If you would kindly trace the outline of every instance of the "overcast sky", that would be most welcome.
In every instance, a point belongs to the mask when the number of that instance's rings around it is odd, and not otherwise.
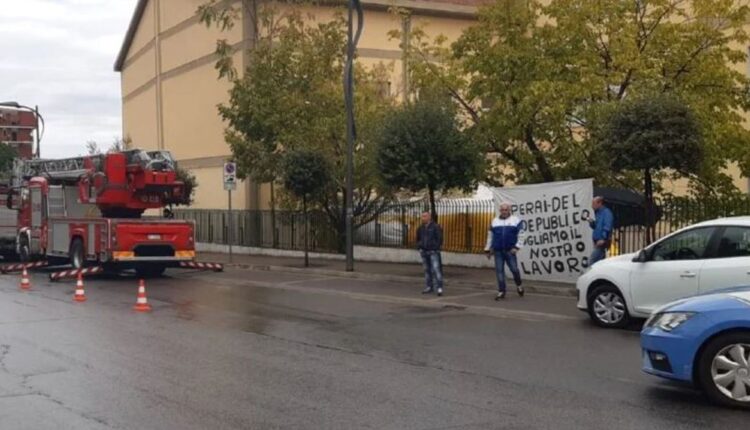
[[[119,74],[113,71],[113,66],[137,0],[0,0],[0,101],[14,101],[31,106],[37,105],[46,123],[46,132],[42,140],[42,157],[56,157],[83,154],[86,141],[93,140],[106,149],[114,139],[121,136],[121,103]]]

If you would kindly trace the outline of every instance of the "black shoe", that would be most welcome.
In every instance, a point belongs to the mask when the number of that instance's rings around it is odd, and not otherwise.
[[[518,286],[517,288],[517,292],[520,297],[524,297],[525,292],[523,288],[524,287]]]
[[[437,296],[439,296],[439,297],[443,295],[443,291],[442,288],[439,288],[437,291]]]
[[[427,288],[422,291],[422,294],[428,294],[433,293],[434,290],[431,288]]]
[[[495,298],[496,301],[502,300],[506,299],[505,298],[506,293],[503,290],[502,292],[498,292]]]

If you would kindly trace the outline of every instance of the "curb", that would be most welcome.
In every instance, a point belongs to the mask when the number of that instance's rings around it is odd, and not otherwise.
[[[425,280],[420,277],[404,276],[362,272],[349,272],[337,270],[326,269],[304,268],[269,265],[262,265],[239,263],[224,263],[225,267],[230,267],[248,270],[263,271],[272,272],[303,273],[354,279],[374,280],[405,283],[421,283]],[[528,283],[524,283],[524,289],[529,293],[543,295],[569,297],[577,297],[576,286],[551,286]],[[494,283],[471,281],[463,281],[446,279],[444,282],[446,287],[456,287],[485,290],[495,290],[496,286]]]

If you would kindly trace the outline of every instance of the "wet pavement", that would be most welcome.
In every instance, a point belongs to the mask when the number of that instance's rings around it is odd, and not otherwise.
[[[50,283],[43,272],[33,275],[31,291],[19,291],[17,274],[0,276],[0,429],[263,429],[267,428],[344,429],[372,428],[381,429],[718,429],[747,427],[749,413],[708,406],[702,395],[688,388],[641,374],[637,331],[600,330],[590,325],[570,298],[529,295],[522,300],[512,294],[504,304],[492,301],[492,292],[453,288],[442,298],[420,295],[421,286],[368,280],[231,269],[225,273],[169,272],[167,277],[147,282],[147,293],[154,312],[144,314],[132,312],[138,282],[130,276],[100,277],[86,280],[87,303],[73,303],[74,282]]]

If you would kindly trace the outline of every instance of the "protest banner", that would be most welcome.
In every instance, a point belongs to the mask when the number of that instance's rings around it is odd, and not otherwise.
[[[588,267],[588,258],[593,249],[590,227],[585,219],[592,216],[591,201],[593,197],[593,179],[556,182],[498,188],[491,188],[496,209],[502,202],[511,203],[513,214],[524,221],[525,230],[524,245],[518,253],[519,269],[524,279],[533,280],[572,282]]]

